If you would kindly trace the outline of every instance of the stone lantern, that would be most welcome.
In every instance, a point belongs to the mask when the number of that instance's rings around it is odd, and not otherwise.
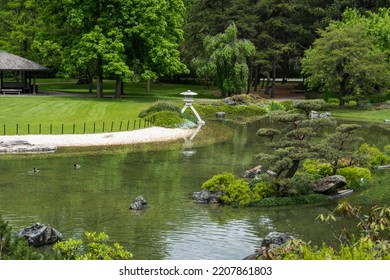
[[[194,101],[193,97],[197,95],[199,95],[198,94],[189,90],[185,92],[183,92],[180,94],[184,96],[184,100],[183,100],[185,105],[182,110],[181,113],[183,114],[188,107],[192,110],[195,115],[197,119],[199,124],[205,124],[205,123],[201,118],[196,110],[193,106],[192,104]]]

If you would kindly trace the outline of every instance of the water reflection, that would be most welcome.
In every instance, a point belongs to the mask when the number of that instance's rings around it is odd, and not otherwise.
[[[61,155],[0,157],[0,214],[16,230],[36,222],[47,223],[60,230],[66,238],[82,238],[84,231],[105,231],[112,240],[121,243],[139,259],[240,259],[252,253],[265,235],[274,230],[288,232],[313,243],[334,242],[333,233],[326,224],[315,220],[318,214],[332,212],[338,200],[328,203],[274,208],[248,209],[234,208],[212,205],[197,205],[192,200],[192,193],[199,190],[203,182],[215,174],[228,171],[238,175],[257,164],[253,156],[266,147],[263,139],[256,136],[256,131],[267,123],[240,125],[208,122],[206,126],[200,127],[195,137],[191,136],[190,147],[186,147],[185,143],[158,151],[129,151],[125,149],[105,154],[98,152],[85,155],[71,154]],[[380,184],[364,192],[354,194],[344,199],[363,206],[387,204],[390,199],[390,170],[383,170],[379,175]],[[372,145],[375,139],[388,143],[390,139],[389,131],[367,127],[364,134],[376,135],[367,140]],[[150,208],[140,212],[129,211],[129,205],[137,195],[141,195],[148,201]],[[32,177],[29,172],[34,165],[41,170]],[[190,157],[182,154],[186,149],[195,151]],[[83,167],[77,170],[73,169],[75,161]]]
[[[201,129],[204,124],[198,124],[197,128],[194,131],[190,137],[186,138],[185,138],[182,152],[181,153],[186,156],[189,157],[193,156],[196,152],[196,151],[193,146],[193,144],[192,142]]]

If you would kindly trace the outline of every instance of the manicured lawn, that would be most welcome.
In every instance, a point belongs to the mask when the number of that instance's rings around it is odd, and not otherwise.
[[[346,109],[342,109],[336,108],[331,110],[332,114],[332,116],[345,119],[350,119],[354,120],[363,121],[374,122],[383,123],[385,119],[390,119],[390,109],[374,110],[362,110]]]
[[[4,124],[7,135],[16,134],[16,127],[18,124],[18,134],[28,134],[28,127],[30,127],[30,134],[36,134],[40,133],[45,134],[50,134],[50,125],[52,125],[52,133],[57,134],[62,133],[62,125],[64,125],[64,133],[73,133],[73,123],[75,126],[75,133],[84,133],[84,123],[86,123],[86,132],[92,132],[95,125],[96,131],[102,130],[104,121],[105,131],[111,130],[112,121],[114,124],[113,131],[118,131],[122,120],[122,131],[127,127],[127,122],[130,121],[130,127],[134,127],[134,121],[138,120],[137,116],[140,111],[148,107],[151,103],[142,99],[133,100],[129,99],[123,99],[119,100],[75,97],[54,97],[32,96],[10,97],[0,97],[0,135],[4,135]],[[137,127],[139,126],[137,121]]]
[[[0,96],[0,135],[29,134],[45,134],[77,133],[101,132],[125,130],[137,128],[146,126],[144,121],[140,122],[137,114],[158,100],[167,99],[176,103],[181,107],[183,103],[183,97],[180,93],[189,89],[198,93],[198,98],[212,98],[217,91],[207,89],[203,86],[193,85],[166,84],[162,83],[152,85],[152,93],[147,95],[145,83],[129,83],[125,85],[125,96],[120,99],[105,98],[99,99],[88,95],[88,85],[77,85],[75,80],[45,79],[38,79],[39,91],[52,91],[68,93],[82,93],[86,96],[73,96],[14,96],[10,95]],[[104,92],[108,97],[114,93],[115,81],[104,81]],[[93,89],[95,94],[95,86]]]

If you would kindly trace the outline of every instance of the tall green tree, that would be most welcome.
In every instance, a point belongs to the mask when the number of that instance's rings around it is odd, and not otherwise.
[[[253,44],[248,40],[238,39],[238,32],[236,26],[232,24],[222,33],[212,36],[207,36],[204,41],[205,52],[204,57],[193,61],[197,66],[197,72],[199,76],[207,76],[214,80],[222,95],[223,96],[229,96],[233,94],[241,93],[242,89],[246,86],[248,75],[248,68],[247,61],[250,56],[254,54],[255,48]]]
[[[306,82],[310,89],[318,88],[321,92],[331,92],[337,95],[340,101],[340,105],[344,105],[346,96],[360,96],[375,93],[381,90],[389,85],[389,64],[386,60],[385,54],[376,46],[371,38],[366,34],[364,24],[357,22],[350,23],[336,22],[332,22],[326,29],[319,32],[320,37],[314,42],[312,48],[306,50],[304,58],[302,62],[302,73],[307,77]]]
[[[116,96],[120,96],[123,82],[135,78],[146,80],[154,79],[164,75],[170,75],[185,72],[186,68],[179,58],[178,45],[183,36],[182,26],[184,7],[182,0],[163,1],[151,0],[140,1],[134,0],[88,0],[54,1],[44,0],[39,2],[42,17],[48,27],[41,35],[41,42],[52,42],[51,46],[58,44],[62,49],[62,68],[65,74],[72,76],[80,74],[97,77],[97,97],[103,97],[103,78],[113,78],[117,79]]]
[[[137,78],[144,81],[148,81],[148,91],[150,91],[150,81],[163,76],[171,76],[188,72],[186,65],[180,59],[179,45],[184,39],[182,26],[183,26],[185,7],[182,0],[147,0],[143,1],[125,0],[121,0],[125,3],[121,7],[121,11],[125,19],[122,24],[125,36],[125,44],[127,59],[130,66],[134,71]]]
[[[0,28],[1,32],[0,41],[0,49],[32,59],[37,59],[31,49],[33,43],[37,32],[38,32],[42,25],[37,12],[36,5],[34,0],[0,0]]]

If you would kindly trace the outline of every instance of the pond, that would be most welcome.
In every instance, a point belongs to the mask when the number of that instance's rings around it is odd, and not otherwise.
[[[0,156],[0,215],[16,230],[37,222],[50,224],[64,234],[65,238],[82,238],[84,231],[103,231],[114,241],[118,242],[134,254],[134,258],[142,260],[153,259],[202,259],[206,260],[241,259],[253,253],[267,234],[272,231],[288,232],[300,238],[318,244],[325,241],[331,244],[335,241],[329,226],[314,219],[321,213],[332,212],[338,201],[317,204],[272,208],[234,208],[223,206],[195,204],[192,200],[192,193],[200,190],[201,184],[216,173],[228,171],[238,175],[255,165],[254,155],[266,147],[264,140],[256,135],[256,131],[265,124],[261,122],[243,125],[214,122],[208,122],[190,144],[183,141],[170,144],[164,143],[156,145],[157,151],[142,149],[133,152],[125,148],[103,151],[70,153],[66,152],[50,155]],[[379,174],[380,184],[360,193],[353,194],[346,198],[349,202],[369,207],[373,204],[384,205],[390,201],[390,173],[387,169]],[[390,142],[390,131],[380,126],[364,124],[363,135],[368,143],[382,147]],[[129,210],[130,203],[140,194],[148,201],[150,207],[141,211]],[[40,168],[40,173],[31,172],[33,167]],[[74,163],[80,164],[80,169],[74,170]]]

